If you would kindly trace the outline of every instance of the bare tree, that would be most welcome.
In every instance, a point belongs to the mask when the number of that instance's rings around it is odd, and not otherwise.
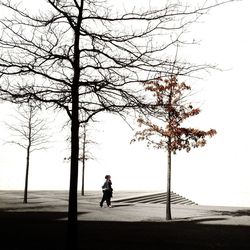
[[[31,153],[38,150],[42,150],[46,149],[46,144],[48,143],[49,139],[47,123],[45,119],[41,118],[41,114],[39,109],[30,102],[19,106],[17,110],[18,116],[15,116],[15,120],[13,124],[5,123],[9,129],[12,133],[11,138],[13,139],[8,141],[8,143],[12,143],[17,145],[25,149],[26,153],[26,170],[25,179],[24,196],[23,203],[28,203],[28,184],[30,164]]]
[[[85,171],[86,161],[90,160],[94,160],[95,158],[91,153],[90,148],[92,144],[92,146],[96,144],[98,144],[97,143],[90,139],[88,127],[88,123],[83,123],[85,124],[81,125],[82,131],[80,131],[80,139],[81,151],[79,157],[79,159],[82,163],[82,178],[81,195],[84,196],[85,192]]]
[[[187,98],[191,87],[182,82],[178,82],[177,76],[173,74],[169,79],[164,79],[160,78],[145,84],[145,90],[151,92],[153,96],[150,106],[151,106],[153,117],[147,118],[138,118],[139,125],[145,127],[142,131],[138,131],[135,135],[135,138],[140,141],[142,140],[146,140],[148,145],[160,149],[166,150],[168,158],[167,188],[166,211],[166,219],[171,221],[171,179],[172,153],[175,153],[180,150],[185,150],[188,152],[193,148],[205,146],[206,142],[206,137],[212,137],[217,133],[213,128],[207,131],[203,131],[198,129],[183,127],[183,124],[187,119],[200,113],[200,109],[193,107],[192,103],[188,102]]]
[[[91,152],[90,147],[97,144],[98,143],[90,139],[89,124],[90,122],[87,123],[84,123],[80,125],[79,138],[79,162],[83,163],[82,164],[82,168],[81,185],[81,195],[84,196],[85,192],[85,172],[86,162],[89,160],[95,160],[96,158]],[[66,160],[70,160],[72,158],[70,157],[71,156],[63,158]],[[70,138],[68,138],[67,141],[70,141]],[[93,121],[93,120],[94,119],[90,120]]]
[[[141,83],[153,78],[158,74],[169,74],[169,69],[173,67],[171,52],[176,43],[186,44],[182,36],[192,23],[211,8],[230,1],[211,1],[209,6],[205,0],[201,6],[189,7],[178,2],[163,2],[157,8],[146,3],[143,7],[118,10],[109,5],[109,1],[101,0],[44,0],[45,7],[35,14],[26,10],[12,0],[0,0],[1,13],[7,13],[7,17],[0,18],[0,56],[1,98],[13,102],[22,102],[31,98],[48,105],[64,110],[71,120],[71,153],[69,199],[68,217],[70,225],[76,225],[77,219],[77,192],[79,145],[79,124],[86,122],[99,112],[106,111],[119,113],[128,108],[144,107],[144,101],[141,97]],[[174,65],[179,68],[181,73],[187,75],[197,70],[207,68],[207,65],[195,65],[185,62],[179,62]],[[21,81],[25,77],[25,83]]]

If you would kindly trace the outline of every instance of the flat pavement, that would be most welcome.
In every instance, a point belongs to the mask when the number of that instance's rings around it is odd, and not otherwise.
[[[36,250],[65,249],[98,249],[102,248],[115,249],[195,249],[250,249],[250,208],[242,207],[228,207],[189,205],[171,205],[172,221],[166,221],[166,206],[162,204],[151,204],[116,202],[114,201],[124,198],[145,195],[153,192],[115,192],[111,209],[106,206],[100,209],[99,204],[101,197],[101,192],[91,191],[86,192],[85,196],[78,196],[78,222],[77,243],[75,247],[67,245],[67,223],[68,193],[63,191],[37,191],[29,192],[28,204],[22,204],[22,191],[0,191],[0,250],[7,250],[32,249]]]

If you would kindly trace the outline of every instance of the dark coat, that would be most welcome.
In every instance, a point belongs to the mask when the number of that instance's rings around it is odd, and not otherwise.
[[[109,198],[107,197],[112,197],[113,190],[112,186],[112,182],[110,180],[106,180],[102,187],[103,192],[106,197]]]

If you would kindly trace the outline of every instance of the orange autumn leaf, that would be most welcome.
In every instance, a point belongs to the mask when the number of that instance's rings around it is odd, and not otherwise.
[[[199,108],[195,108],[185,100],[187,93],[192,88],[183,82],[179,83],[176,76],[174,75],[167,79],[159,78],[155,80],[144,83],[145,90],[151,92],[155,98],[154,102],[150,104],[154,108],[155,116],[163,122],[161,126],[148,119],[141,117],[138,120],[139,126],[144,128],[143,130],[136,133],[133,142],[137,140],[142,141],[146,140],[148,146],[152,146],[156,148],[169,150],[174,153],[179,150],[185,150],[188,152],[193,148],[201,147],[205,146],[207,137],[212,137],[216,134],[216,130],[212,129],[205,131],[193,128],[187,128],[180,126],[184,121],[189,118],[197,115],[201,112]]]

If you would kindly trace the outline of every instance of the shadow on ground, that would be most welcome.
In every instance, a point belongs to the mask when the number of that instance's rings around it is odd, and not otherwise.
[[[214,217],[205,219],[188,221],[187,220],[166,222],[122,222],[100,221],[78,221],[78,246],[76,249],[82,250],[101,249],[106,248],[110,250],[142,250],[174,249],[193,250],[200,249],[204,250],[209,249],[250,249],[250,227],[244,226],[201,224],[200,222],[216,220]],[[68,215],[64,212],[35,212],[0,212],[0,219],[1,223],[0,232],[1,237],[0,250],[61,250],[67,249],[76,250],[70,247],[66,248],[67,236],[67,221],[63,219]]]
[[[233,211],[218,211],[214,210],[210,211],[218,215],[223,215],[236,217],[245,216],[250,216],[250,210],[248,209],[239,209],[241,210]]]
[[[114,203],[112,205],[113,208],[122,207],[130,207],[135,205],[133,204],[117,204],[113,205]]]

